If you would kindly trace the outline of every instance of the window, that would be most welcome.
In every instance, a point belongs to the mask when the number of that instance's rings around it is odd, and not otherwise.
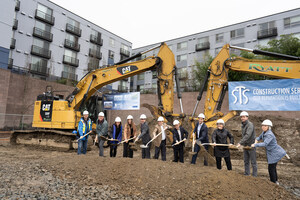
[[[64,72],[70,73],[71,74],[75,74],[76,70],[76,68],[68,65],[64,65]]]
[[[111,47],[115,47],[115,40],[112,38],[109,39],[109,44]]]
[[[181,79],[184,79],[188,78],[188,72],[186,67],[182,67],[184,68],[179,68],[178,70],[179,74],[179,78]]]
[[[137,76],[138,80],[144,80],[145,74],[143,73],[138,74],[138,78]]]
[[[77,53],[73,51],[65,49],[64,55],[69,57],[76,58],[77,58]]]
[[[183,55],[178,55],[177,58],[177,62],[180,62],[188,60],[187,59],[187,55],[185,54]]]
[[[291,36],[298,38],[300,41],[300,33],[296,33]]]
[[[152,71],[152,79],[156,79],[157,77],[157,71],[155,70],[156,71]]]
[[[177,43],[177,50],[186,50],[187,48],[187,42],[180,42],[182,43]]]
[[[43,23],[39,21],[36,21],[36,23],[35,27],[47,32],[51,32],[51,26],[47,24]]]
[[[97,37],[101,37],[101,33],[95,30],[92,30],[92,34],[91,32],[92,35]]]
[[[53,10],[43,5],[39,4],[38,5],[38,9],[37,7],[38,10],[51,16],[53,15]]]
[[[201,44],[209,42],[209,37],[207,36],[208,37],[203,37],[198,39],[198,44]]]
[[[34,38],[33,42],[33,46],[34,45],[41,48],[48,49],[49,49],[49,47],[50,43],[43,40],[38,39]]]
[[[216,34],[216,42],[219,43],[219,42],[223,42],[224,36],[224,34],[222,33],[218,34]]]
[[[47,64],[48,61],[45,59],[44,59],[37,57],[32,56],[31,60],[30,71],[33,73],[37,73],[41,75],[44,75],[48,73]]]
[[[168,45],[168,47],[169,47],[172,52],[173,50],[173,45]]]
[[[295,16],[287,18],[284,19],[284,27],[287,28],[300,25],[300,15],[296,16]]]
[[[244,37],[244,28],[240,28],[242,29],[237,29],[230,32],[230,35],[231,39],[240,38],[240,37]]]
[[[73,27],[80,28],[80,23],[74,20],[75,19],[68,18],[67,23],[73,26]]]
[[[100,46],[96,45],[91,43],[90,46],[91,49],[95,51],[100,52]]]
[[[129,46],[122,44],[121,43],[121,48],[127,51],[129,51]]]
[[[114,59],[114,52],[110,50],[109,51],[109,55],[107,56],[111,59]]]
[[[272,22],[268,22],[260,24],[259,25],[259,29],[262,30],[266,30],[270,29],[275,28],[275,21],[270,21]]]
[[[66,33],[66,39],[72,42],[72,43],[76,43],[77,45],[78,41],[78,37],[75,36],[70,34]]]

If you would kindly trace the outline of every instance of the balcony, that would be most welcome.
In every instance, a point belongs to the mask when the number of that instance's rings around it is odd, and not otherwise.
[[[41,39],[48,40],[46,41],[52,42],[53,38],[53,34],[44,30],[34,27],[33,32],[33,36],[37,37]]]
[[[50,71],[48,67],[47,69],[47,61],[42,61],[44,62],[35,63],[31,63],[29,68],[29,72],[33,74],[41,75],[42,76],[47,76],[49,75],[49,71]]]
[[[120,48],[120,54],[125,56],[128,57],[130,56],[130,51],[123,49],[125,48]]]
[[[73,80],[77,81],[78,77],[78,75],[76,74],[63,71],[62,72],[61,77],[66,79]]]
[[[89,62],[88,65],[88,71],[91,71],[99,68],[99,62],[98,64],[95,62]]]
[[[195,49],[196,51],[200,51],[210,49],[210,43],[208,42],[204,42],[202,43],[196,44]]]
[[[20,9],[20,1],[18,0],[16,1],[15,10],[15,11],[19,11]]]
[[[51,51],[48,49],[39,47],[39,46],[32,45],[31,49],[31,53],[32,55],[36,55],[44,58],[50,59],[51,57]]]
[[[66,39],[65,38],[64,47],[65,47],[78,52],[80,51],[80,44],[77,43],[79,42],[74,42],[70,40]]]
[[[103,40],[101,38],[101,34],[100,36],[92,35],[91,33],[90,38],[90,42],[97,44],[101,46],[103,45]]]
[[[36,10],[35,14],[35,18],[51,25],[54,25],[55,19],[53,16],[43,12],[39,10]]]
[[[278,35],[277,28],[276,26],[275,28],[273,28],[262,30],[257,32],[257,39],[261,39],[266,38],[273,37]]]
[[[13,60],[14,59],[10,58],[8,60],[8,69],[12,69],[13,67]]]
[[[10,49],[15,49],[16,39],[12,38],[11,40]]]
[[[13,30],[17,30],[18,26],[18,20],[16,19],[14,19],[13,27],[12,28]]]
[[[101,61],[102,57],[102,53],[100,51],[92,49],[89,49],[89,55],[90,57],[94,57],[100,59]]]
[[[79,28],[68,23],[66,25],[66,30],[67,32],[75,35],[79,37],[81,37],[81,32],[83,31]]]
[[[77,67],[79,66],[79,60],[76,58],[64,55],[63,58],[63,63],[66,64],[67,64]]]

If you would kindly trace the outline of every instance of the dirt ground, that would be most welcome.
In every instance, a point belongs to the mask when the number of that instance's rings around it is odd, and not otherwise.
[[[263,148],[257,150],[258,156],[258,177],[249,177],[243,175],[244,168],[242,152],[231,150],[233,170],[228,172],[223,162],[223,170],[216,170],[214,158],[210,157],[210,166],[203,166],[203,159],[202,154],[198,157],[196,165],[189,165],[191,158],[188,152],[190,148],[186,148],[185,163],[172,163],[173,153],[172,148],[167,148],[167,161],[155,160],[142,160],[140,150],[134,152],[134,158],[122,158],[123,145],[118,147],[117,158],[109,158],[109,148],[104,149],[106,157],[98,157],[98,148],[90,143],[91,150],[85,155],[78,156],[75,150],[64,152],[41,147],[33,147],[0,143],[0,177],[2,181],[0,185],[0,199],[28,199],[32,198],[49,199],[148,199],[300,199],[300,187],[299,146],[300,142],[299,131],[299,120],[289,120],[278,117],[274,118],[269,117],[274,123],[273,130],[279,143],[289,154],[292,160],[282,159],[278,164],[277,168],[280,186],[269,181],[265,152]],[[240,121],[237,117],[226,123],[226,128],[232,132],[235,138],[235,144],[241,139]],[[262,118],[249,118],[256,126],[256,135],[260,134],[260,123],[269,116]],[[150,131],[154,124],[150,122]],[[155,153],[152,148],[151,156]]]

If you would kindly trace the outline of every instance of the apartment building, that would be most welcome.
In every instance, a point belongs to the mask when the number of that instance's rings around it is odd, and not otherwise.
[[[16,73],[25,73],[31,76],[46,80],[70,80],[79,81],[88,71],[112,64],[130,56],[132,47],[132,43],[109,31],[63,8],[48,0],[1,0],[0,3],[0,67],[11,70]],[[120,89],[120,83],[114,83],[108,88],[113,89]]]
[[[193,79],[193,71],[196,61],[203,62],[208,55],[216,56],[222,47],[224,45],[228,43],[232,45],[253,49],[259,45],[266,46],[269,40],[280,38],[280,35],[291,34],[300,38],[300,8],[295,9],[243,22],[198,33],[166,41],[166,42],[175,55],[176,65],[179,69],[180,86],[183,91],[193,90],[195,82]],[[130,85],[132,91],[155,92],[157,87],[156,72],[149,71],[132,78]],[[160,43],[157,43],[134,49],[131,53],[135,54],[146,50]],[[158,50],[147,53],[144,57],[156,54]],[[230,52],[235,54],[239,54],[238,50]]]

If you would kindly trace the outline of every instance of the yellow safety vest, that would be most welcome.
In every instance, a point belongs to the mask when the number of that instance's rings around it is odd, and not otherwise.
[[[82,131],[84,135],[86,129],[85,125],[84,120],[81,119],[81,121],[83,124],[83,130]],[[88,120],[89,130],[91,129],[91,120]]]

